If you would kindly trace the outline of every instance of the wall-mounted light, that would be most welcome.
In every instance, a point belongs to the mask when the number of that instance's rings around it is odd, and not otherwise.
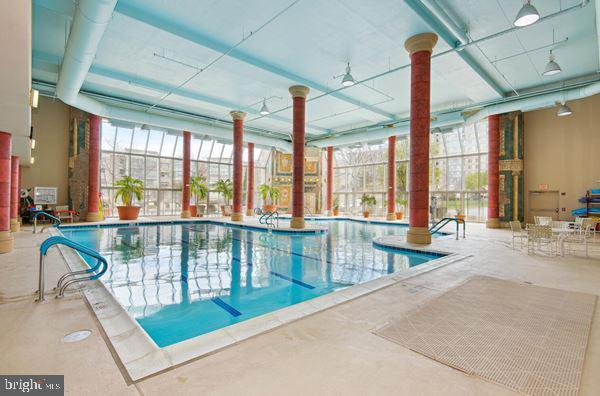
[[[30,137],[29,135],[30,141],[30,145],[31,149],[35,149],[36,143],[36,142],[33,135],[33,131],[34,129],[32,125],[30,128]]]
[[[539,20],[540,16],[537,10],[534,6],[530,4],[530,0],[525,0],[525,3],[519,11],[513,23],[514,26],[521,27],[527,26],[532,24]]]
[[[38,107],[39,97],[39,91],[34,89],[31,89],[30,92],[30,105],[32,108],[36,108]]]
[[[35,162],[35,157],[32,156],[30,159],[30,164],[32,164],[32,166]]]

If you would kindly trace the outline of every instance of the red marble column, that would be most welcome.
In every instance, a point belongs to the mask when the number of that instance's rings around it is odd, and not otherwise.
[[[253,216],[254,202],[254,143],[249,142],[247,146],[248,147],[247,180],[247,206],[246,216]]]
[[[493,115],[488,117],[488,218],[486,224],[487,228],[500,228],[499,211],[499,139],[500,115]]]
[[[430,127],[430,78],[431,52],[437,41],[437,35],[430,33],[423,33],[409,38],[405,43],[406,50],[410,53],[411,61],[411,93],[410,116],[410,172],[409,195],[409,229],[407,233],[407,239],[408,243],[427,244],[431,243],[431,235],[428,229],[429,207],[429,149]]]
[[[301,229],[305,228],[304,211],[304,166],[305,132],[305,111],[306,97],[309,91],[308,87],[298,85],[288,88],[293,98],[293,121],[292,144],[293,153],[292,194],[292,218],[290,224],[291,228]]]
[[[327,149],[327,207],[328,215],[331,216],[333,215],[333,146],[329,146]]]
[[[101,217],[99,211],[99,189],[100,167],[100,150],[101,128],[101,117],[90,114],[89,117],[89,136],[88,159],[88,210],[86,218],[87,221],[92,222],[100,221]]]
[[[243,170],[243,121],[246,115],[246,113],[239,111],[231,111],[230,113],[233,119],[233,204],[231,220],[234,221],[243,221],[244,217],[242,210],[242,192]]]
[[[191,132],[187,131],[183,131],[183,164],[182,168],[183,172],[182,200],[182,207],[181,218],[191,218],[190,205],[190,182],[191,156],[190,152],[191,140]]]
[[[388,139],[388,180],[387,203],[387,220],[392,221],[396,220],[395,211],[395,156],[396,140],[396,136],[390,136]]]
[[[0,132],[0,253],[6,253],[11,251],[13,247],[13,238],[10,229],[10,206],[11,184],[11,134],[4,132]]]
[[[19,210],[20,191],[19,190],[19,156],[11,156],[11,184],[10,207],[10,224],[11,232],[16,232],[20,231]]]

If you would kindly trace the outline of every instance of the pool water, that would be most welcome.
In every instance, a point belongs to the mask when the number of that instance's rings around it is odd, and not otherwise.
[[[387,250],[373,247],[372,238],[386,235],[404,235],[408,228],[397,225],[375,224],[340,220],[318,222],[328,229],[326,233],[306,235],[274,233],[200,222],[196,223],[61,229],[64,236],[97,250],[109,261],[109,270],[100,280],[118,301],[141,326],[160,348],[304,301],[430,261],[439,257],[429,254]]]

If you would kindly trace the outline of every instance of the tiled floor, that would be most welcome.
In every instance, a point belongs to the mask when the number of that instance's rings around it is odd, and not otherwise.
[[[435,239],[432,247],[467,254],[472,257],[418,276],[239,343],[216,353],[134,383],[130,381],[115,358],[90,307],[78,292],[72,292],[63,300],[50,299],[41,305],[33,302],[37,279],[38,245],[47,236],[33,235],[25,228],[15,236],[15,250],[0,257],[0,374],[64,374],[67,394],[250,394],[333,394],[490,395],[515,394],[508,389],[462,373],[373,334],[373,330],[477,274],[561,289],[596,294],[600,293],[600,239],[591,251],[591,258],[530,256],[524,251],[513,251],[510,247],[510,232],[505,230],[486,230],[482,225],[468,224],[467,239],[457,241],[451,238]],[[600,309],[596,309],[582,377],[581,395],[600,394]],[[57,250],[51,250],[48,262],[48,289],[66,268]],[[65,334],[80,329],[92,329],[92,337],[78,343],[66,344],[60,340]]]

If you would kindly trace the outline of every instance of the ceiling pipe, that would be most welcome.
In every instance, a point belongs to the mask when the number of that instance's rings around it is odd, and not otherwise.
[[[595,95],[600,93],[600,81],[586,86],[557,92],[550,93],[493,105],[485,107],[475,114],[465,117],[465,122],[470,123],[476,122],[491,115],[500,114],[516,111],[531,111],[555,106],[557,102],[570,101],[584,98]]]
[[[91,66],[103,35],[111,19],[117,0],[81,0],[78,4],[62,64],[60,69],[56,91],[57,96],[67,104],[93,114],[106,118],[143,124],[148,124],[170,129],[185,130],[203,135],[207,135],[220,138],[232,139],[232,129],[220,127],[178,118],[164,116],[110,105],[99,101],[79,92]],[[266,147],[273,147],[286,152],[291,152],[291,144],[285,140],[260,135],[246,131],[244,135],[245,140]]]
[[[344,146],[353,144],[385,139],[391,136],[401,136],[408,135],[410,130],[410,124],[408,120],[396,123],[393,127],[380,126],[376,127],[367,127],[359,129],[354,132],[328,138],[324,138],[311,141],[308,145],[322,148],[330,146]],[[463,117],[460,112],[454,112],[433,117],[431,121],[431,129],[438,128],[444,128],[464,123]]]

